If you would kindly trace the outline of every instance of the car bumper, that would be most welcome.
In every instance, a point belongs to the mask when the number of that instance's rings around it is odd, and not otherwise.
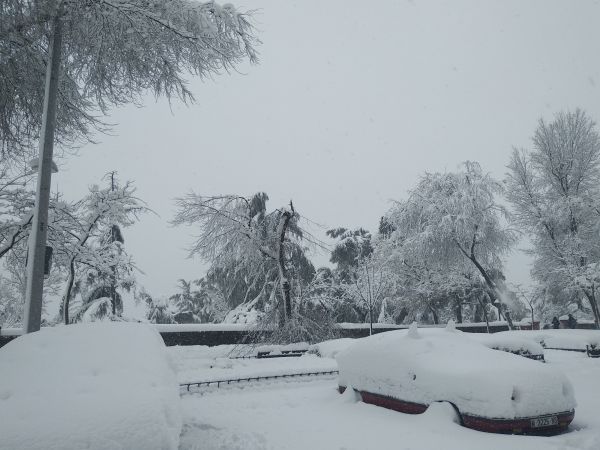
[[[510,434],[552,435],[561,433],[566,430],[574,418],[574,410],[570,411],[552,414],[548,414],[540,417],[556,417],[556,423],[551,425],[541,426],[533,426],[534,419],[539,419],[539,417],[533,417],[510,419],[487,418],[466,414],[462,414],[462,421],[464,426],[470,428],[481,431],[488,432]]]

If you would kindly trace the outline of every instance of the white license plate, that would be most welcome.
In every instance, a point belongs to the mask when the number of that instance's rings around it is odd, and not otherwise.
[[[531,419],[531,426],[532,428],[536,428],[552,426],[558,425],[558,416],[549,416],[547,417],[543,417]]]

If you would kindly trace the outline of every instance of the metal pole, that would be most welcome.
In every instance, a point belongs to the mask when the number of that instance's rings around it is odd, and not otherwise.
[[[45,93],[42,122],[40,137],[38,175],[35,207],[31,232],[29,240],[26,295],[24,313],[24,331],[28,333],[38,331],[41,325],[42,300],[47,232],[48,212],[50,193],[54,136],[56,121],[56,112],[61,54],[62,29],[60,16],[56,16],[53,25],[53,32],[49,42],[49,50],[45,86]]]

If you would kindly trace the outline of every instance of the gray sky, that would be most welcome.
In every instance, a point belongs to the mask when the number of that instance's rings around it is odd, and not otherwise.
[[[100,136],[101,144],[82,147],[79,156],[68,159],[52,183],[72,198],[81,197],[89,184],[98,183],[105,172],[118,169],[121,179],[134,179],[140,195],[161,217],[145,216],[140,224],[125,230],[126,247],[146,275],[139,279],[152,294],[173,294],[177,278],[199,278],[205,269],[199,260],[186,260],[192,230],[168,226],[174,210],[173,199],[192,189],[201,194],[268,192],[272,209],[292,200],[300,214],[327,227],[366,227],[374,232],[391,199],[402,199],[424,171],[454,170],[462,160],[476,160],[497,177],[503,177],[512,146],[528,146],[539,117],[549,118],[559,110],[580,107],[600,121],[599,87],[600,83],[600,5],[598,1],[481,1],[437,1],[245,0],[233,3],[241,9],[260,9],[255,15],[261,41],[261,64],[208,80],[191,80],[190,86],[198,101],[189,107],[149,99],[145,108],[128,107],[114,111],[109,120],[118,124],[112,136]],[[506,270],[509,281],[523,283],[528,281],[527,258],[515,252],[508,260]],[[322,236],[325,231],[314,225],[312,231]],[[317,256],[317,265],[325,262],[327,257]]]

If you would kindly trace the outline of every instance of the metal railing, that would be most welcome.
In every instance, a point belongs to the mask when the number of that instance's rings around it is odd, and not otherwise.
[[[215,384],[218,389],[223,385],[228,385],[235,383],[267,380],[274,379],[281,379],[297,377],[309,376],[332,375],[336,375],[340,372],[337,370],[333,370],[329,371],[321,371],[307,372],[288,374],[271,375],[261,376],[245,377],[221,380],[203,381],[199,382],[183,383],[180,384],[180,388],[185,388],[188,393],[192,386],[200,388],[204,386],[208,387]]]

